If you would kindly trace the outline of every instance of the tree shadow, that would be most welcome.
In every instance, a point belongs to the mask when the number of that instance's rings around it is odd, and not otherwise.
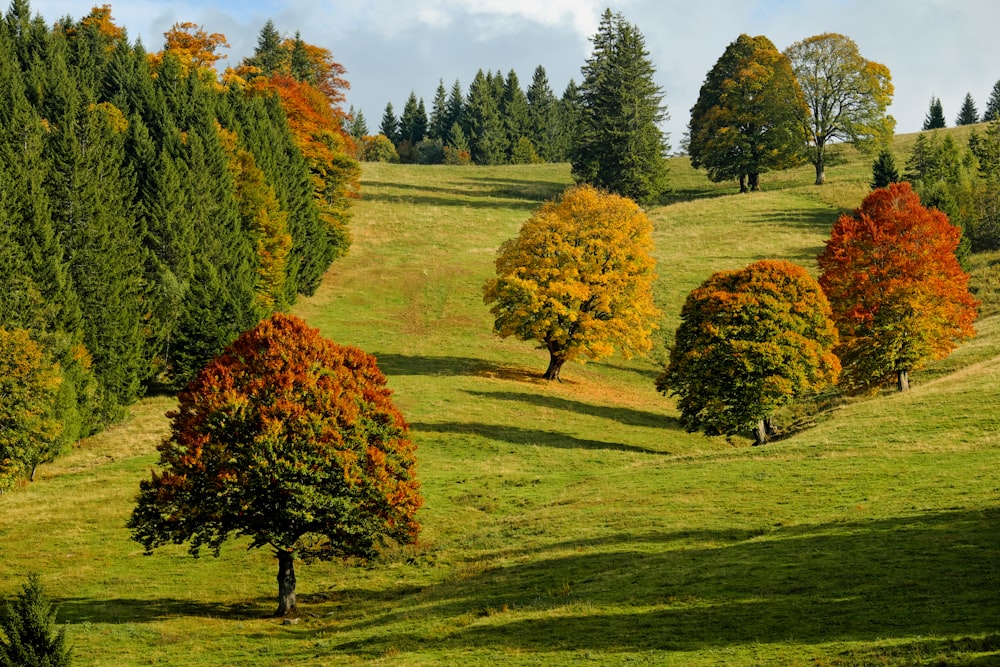
[[[388,376],[418,375],[423,376],[472,376],[500,372],[504,367],[497,363],[470,357],[410,355],[374,352],[379,368]]]
[[[996,593],[1000,570],[1000,511],[947,512],[881,520],[699,533],[667,533],[553,545],[532,557],[485,566],[480,571],[431,586],[401,605],[339,626],[338,630],[379,627],[378,647],[370,639],[343,644],[336,649],[357,656],[373,656],[389,645],[402,650],[441,645],[453,650],[467,646],[496,652],[590,650],[608,653],[654,650],[697,650],[776,643],[873,642],[892,638],[961,637],[995,633],[1000,601]],[[423,624],[435,628],[434,636],[384,632],[410,613],[431,618]],[[990,640],[985,650],[997,651],[1000,642]],[[490,618],[486,623],[469,623],[469,619]]]
[[[498,207],[533,210],[542,202],[552,199],[563,190],[565,186],[543,181],[538,182],[524,179],[484,177],[468,179],[461,184],[455,184],[451,187],[439,185],[430,186],[401,183],[371,183],[369,189],[364,191],[363,199],[374,202],[411,204],[444,207],[494,208]],[[381,186],[390,192],[379,191]]]
[[[625,425],[660,429],[683,430],[676,419],[660,414],[627,408],[598,405],[554,396],[519,392],[485,392],[468,390],[465,392],[478,398],[509,401],[529,404],[538,407],[572,412],[618,422]]]
[[[669,452],[620,443],[578,438],[564,433],[504,425],[474,423],[442,422],[440,423],[410,423],[411,428],[417,432],[480,436],[488,439],[519,446],[539,446],[566,449],[580,449],[621,451],[648,454],[669,455]]]
[[[203,602],[170,598],[152,598],[148,599],[128,598],[97,599],[81,598],[54,598],[55,605],[58,609],[58,618],[61,623],[110,623],[114,624],[154,622],[179,617],[220,618],[230,620],[245,620],[272,617],[276,604],[276,598],[258,598],[237,603]]]

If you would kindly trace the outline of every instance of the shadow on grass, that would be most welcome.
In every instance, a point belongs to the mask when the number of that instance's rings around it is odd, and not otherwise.
[[[231,620],[242,620],[272,617],[276,606],[276,597],[266,598],[261,597],[241,603],[227,604],[212,600],[202,602],[169,598],[145,599],[116,598],[110,599],[65,598],[54,600],[58,613],[59,622],[76,624],[83,623],[144,623],[179,617],[221,618]]]
[[[379,368],[388,376],[401,376],[412,375],[450,377],[455,376],[475,376],[508,380],[533,384],[547,384],[541,370],[529,369],[468,357],[409,355],[374,352]]]
[[[370,184],[372,189],[364,190],[363,199],[370,201],[388,203],[400,203],[443,207],[504,208],[535,210],[542,202],[553,199],[567,186],[550,182],[521,179],[493,178],[469,178],[464,186],[447,187],[438,185],[432,186],[397,183],[387,184]]]
[[[592,404],[554,396],[517,392],[491,392],[465,391],[469,394],[477,398],[525,403],[538,407],[573,412],[617,422],[626,425],[662,429],[683,430],[679,422],[675,419],[661,414],[626,408]]]
[[[767,527],[729,535],[665,534],[632,540],[625,534],[617,543],[581,542],[554,545],[513,562],[483,561],[481,568],[445,581],[337,628],[338,632],[379,627],[378,637],[339,645],[336,652],[371,658],[392,647],[401,651],[474,648],[499,652],[589,650],[608,653],[653,650],[696,650],[775,643],[875,642],[896,638],[965,637],[994,633],[1000,609],[1000,511],[958,511],[890,519],[789,527]],[[429,633],[393,632],[397,621],[411,627],[418,616]],[[997,651],[997,642],[989,641],[984,649]]]
[[[536,446],[566,449],[582,449],[620,451],[654,454],[670,454],[667,452],[619,443],[579,438],[559,432],[534,429],[527,429],[514,426],[473,423],[444,422],[442,423],[412,423],[411,427],[415,432],[454,434],[481,437],[518,446]]]

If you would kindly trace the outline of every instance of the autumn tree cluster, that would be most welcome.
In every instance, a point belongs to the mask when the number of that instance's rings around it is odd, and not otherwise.
[[[150,385],[182,386],[241,332],[315,288],[331,261],[348,249],[349,199],[357,189],[359,173],[339,106],[346,83],[329,53],[296,40],[263,41],[252,59],[220,76],[214,67],[226,38],[186,23],[167,31],[163,50],[149,54],[114,23],[109,6],[99,7],[80,20],[65,18],[52,25],[32,14],[27,0],[14,0],[0,22],[0,183],[0,343],[5,379],[19,377],[17,404],[25,405],[21,434],[35,433],[31,448],[4,428],[0,451],[3,470],[23,475],[66,445],[116,419]]]

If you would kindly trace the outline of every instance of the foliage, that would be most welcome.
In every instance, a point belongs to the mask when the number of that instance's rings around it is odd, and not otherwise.
[[[334,344],[293,316],[277,314],[241,336],[179,395],[179,408],[170,414],[171,434],[159,447],[161,471],[141,483],[138,501],[129,523],[133,538],[150,551],[167,543],[189,543],[193,556],[205,545],[217,556],[223,543],[233,534],[251,538],[250,549],[268,546],[281,556],[326,560],[351,556],[372,557],[385,542],[412,543],[420,529],[413,516],[423,502],[413,473],[415,448],[408,436],[405,420],[391,402],[385,378],[371,356],[358,349]]]
[[[221,47],[229,48],[229,43],[222,33],[207,33],[202,26],[189,22],[180,22],[173,25],[171,29],[164,33],[165,41],[164,50],[150,56],[150,62],[153,69],[160,69],[165,52],[178,58],[182,71],[185,75],[192,70],[196,72],[213,72],[217,61],[226,57],[218,52]]]
[[[626,355],[651,349],[650,336],[659,315],[652,298],[653,268],[651,222],[634,202],[618,195],[602,192],[588,185],[567,189],[560,200],[547,202],[524,223],[518,236],[505,242],[497,252],[496,277],[486,283],[483,298],[495,318],[494,329],[499,336],[537,341],[551,356],[545,379],[557,380],[564,362],[583,357],[597,359],[611,355],[617,344]]]
[[[619,13],[613,15],[609,8],[603,15],[597,32],[593,38],[593,50],[582,70],[583,80],[579,89],[580,114],[572,138],[571,164],[573,174],[578,183],[585,183],[642,202],[652,201],[667,189],[667,157],[669,147],[658,124],[666,118],[662,90],[654,81],[655,69],[649,57],[642,34]]]
[[[828,152],[831,144],[838,142],[849,143],[866,151],[878,146],[886,146],[893,134],[895,120],[885,113],[894,93],[889,70],[885,66],[862,58],[854,41],[842,34],[824,33],[795,43],[786,49],[785,53],[791,61],[798,82],[810,111],[807,121],[809,161],[816,167],[816,184],[825,183],[825,165],[829,163]]]
[[[414,146],[420,142],[427,134],[428,121],[422,98],[418,101],[415,93],[411,91],[399,121],[399,128],[398,143],[407,142]]]
[[[364,149],[363,160],[374,162],[382,162],[399,163],[399,157],[391,140],[383,134],[373,136],[367,136],[363,138]]]
[[[936,129],[940,129],[946,127],[946,123],[940,98],[933,96],[930,101],[928,112],[923,123],[922,130],[924,131]]]
[[[885,187],[892,183],[900,182],[900,176],[896,167],[893,155],[888,149],[883,149],[879,154],[872,167],[872,180],[870,184],[872,190]]]
[[[963,101],[963,103],[955,122],[956,126],[976,124],[980,119],[973,99],[971,93],[967,93]]]
[[[54,416],[57,393],[62,380],[58,367],[46,358],[40,346],[22,329],[9,330],[0,328],[0,440],[0,492],[10,489],[19,479],[33,474],[36,466],[52,457],[62,426]]]
[[[379,133],[383,136],[387,137],[394,145],[399,142],[399,121],[396,117],[391,102],[388,102],[383,113],[380,123],[379,129]]]
[[[71,664],[71,651],[66,645],[64,628],[56,629],[56,610],[42,586],[38,574],[31,573],[14,601],[7,603],[5,616],[0,619],[0,667],[66,667]]]
[[[507,140],[499,107],[499,100],[492,85],[492,79],[479,70],[470,86],[464,110],[468,131],[470,152],[473,162],[482,165],[493,165],[501,163],[505,160]]]
[[[985,109],[982,118],[983,122],[988,122],[1000,119],[1000,79],[994,85],[992,89]]]
[[[802,267],[780,260],[761,260],[741,270],[717,272],[689,294],[685,302],[668,364],[656,382],[657,389],[677,395],[682,422],[688,431],[704,430],[708,435],[731,435],[752,429],[758,443],[765,442],[773,432],[769,420],[776,410],[807,393],[820,390],[836,381],[841,365],[832,351],[837,341],[837,331],[831,319],[830,307],[817,282]]]
[[[741,192],[759,190],[759,174],[784,169],[798,164],[805,139],[805,124],[809,111],[788,59],[765,36],[751,37],[744,34],[731,43],[707,75],[691,113],[688,148],[692,166],[707,169],[709,178],[716,182],[739,179]]]
[[[895,375],[901,390],[908,388],[908,372],[949,354],[962,339],[973,336],[978,304],[968,292],[969,276],[961,268],[955,255],[961,233],[940,210],[924,208],[909,183],[895,183],[868,195],[853,215],[842,215],[832,229],[831,237],[818,261],[822,272],[820,282],[831,304],[841,339],[836,351],[844,366],[841,384],[848,391],[874,390]]]

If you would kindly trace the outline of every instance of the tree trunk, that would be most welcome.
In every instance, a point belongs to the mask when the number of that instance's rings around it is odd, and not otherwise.
[[[909,385],[908,370],[898,370],[897,373],[897,382],[899,392],[904,392],[909,390]]]
[[[815,185],[821,185],[825,184],[826,180],[825,175],[825,166],[823,160],[820,158],[814,163],[816,175]]]
[[[565,360],[562,356],[550,351],[550,361],[547,370],[545,371],[544,378],[551,381],[560,381],[560,372]]]
[[[293,552],[282,549],[278,549],[277,553],[279,569],[277,578],[278,586],[278,607],[275,613],[276,618],[285,616],[297,612],[296,595],[296,580],[294,570],[294,563]]]
[[[754,430],[755,445],[761,445],[766,443],[769,441],[770,437],[769,431],[771,430],[767,419],[761,419],[757,424]]]
[[[748,180],[749,184],[749,188],[751,192],[756,192],[760,191],[760,173],[750,173]]]
[[[746,174],[740,174],[739,179],[740,193],[745,193],[749,191],[746,184]]]

